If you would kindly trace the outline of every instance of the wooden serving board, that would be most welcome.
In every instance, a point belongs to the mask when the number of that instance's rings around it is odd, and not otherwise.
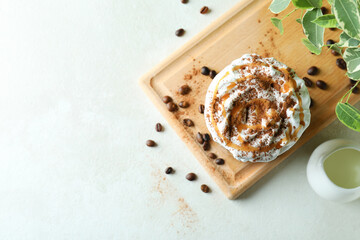
[[[320,56],[312,55],[300,41],[303,36],[301,25],[294,21],[301,15],[299,10],[285,20],[284,27],[285,31],[284,35],[280,35],[278,31],[270,22],[270,18],[274,16],[268,9],[271,1],[257,0],[243,0],[232,9],[208,27],[158,66],[141,78],[140,83],[141,87],[210,175],[228,198],[235,199],[247,189],[301,146],[336,118],[334,110],[337,102],[349,88],[349,80],[345,75],[345,71],[338,68],[335,63],[337,58],[324,48]],[[212,141],[210,151],[204,151],[194,138],[197,132],[208,133],[203,114],[198,113],[198,105],[204,103],[206,91],[211,81],[210,77],[202,76],[199,72],[200,68],[204,65],[219,72],[234,60],[246,53],[257,53],[265,57],[273,57],[294,69],[300,77],[306,76],[307,69],[314,65],[319,67],[320,73],[315,76],[307,76],[313,81],[314,86],[308,89],[315,105],[311,108],[312,118],[310,126],[296,144],[288,151],[270,163],[243,163],[238,161],[224,148]],[[191,104],[189,108],[181,109],[174,113],[169,112],[161,99],[166,95],[171,96],[176,104],[185,99]],[[225,160],[225,165],[217,166],[214,161],[207,156],[212,152]],[[178,88],[187,83],[193,91],[184,96],[177,93]],[[338,40],[339,31],[325,31],[325,39]],[[315,82],[320,79],[325,81],[328,85],[328,90],[322,90],[316,87]],[[182,123],[183,118],[190,118],[195,123],[195,127],[185,127]],[[351,99],[352,104],[360,99],[360,95],[353,95]],[[187,74],[191,75],[192,79],[184,79]],[[291,7],[284,12],[290,12]]]

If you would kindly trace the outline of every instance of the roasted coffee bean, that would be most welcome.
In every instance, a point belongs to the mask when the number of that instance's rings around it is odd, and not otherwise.
[[[185,95],[189,93],[191,89],[188,85],[185,85],[181,86],[178,90],[178,91],[181,95]]]
[[[165,172],[166,174],[170,174],[173,173],[173,168],[171,167],[167,167],[169,168],[166,168]]]
[[[345,61],[341,58],[338,58],[336,61],[336,65],[340,68],[344,70],[346,70],[347,66]]]
[[[311,67],[307,70],[307,73],[310,75],[316,75],[318,72],[318,68],[315,66],[313,66]]]
[[[188,3],[188,0],[181,0],[181,3],[185,4]]]
[[[185,126],[190,127],[194,126],[194,124],[192,120],[190,119],[183,119],[183,123]]]
[[[336,31],[338,29],[336,28],[328,28],[332,31]]]
[[[357,94],[360,92],[359,88],[358,87],[352,88],[355,86],[351,85],[350,84],[349,89],[353,88],[352,93]]]
[[[167,102],[167,107],[170,112],[175,112],[177,109],[177,105],[175,103],[171,102],[169,102],[168,104]]]
[[[355,85],[357,82],[357,81],[350,79],[349,80],[351,85]]]
[[[147,140],[146,143],[147,146],[149,147],[153,147],[157,144],[152,140]]]
[[[224,159],[220,158],[219,158],[215,160],[215,163],[218,165],[223,165],[225,163]]]
[[[209,142],[204,142],[203,145],[203,150],[206,151],[210,150],[210,146],[211,147]]]
[[[157,123],[155,127],[155,128],[157,132],[161,132],[163,130],[163,126],[159,123]]]
[[[326,45],[331,45],[336,43],[331,39],[330,39],[326,41]],[[330,46],[327,47],[330,48]]]
[[[185,32],[185,30],[181,28],[177,30],[176,29],[175,35],[179,37],[183,36]]]
[[[172,98],[169,96],[164,96],[162,99],[163,102],[166,103],[172,102]]]
[[[203,114],[204,112],[205,106],[202,104],[200,104],[198,108],[199,113]]]
[[[305,77],[303,77],[303,79],[305,83],[306,86],[308,87],[312,87],[313,83],[312,82],[309,78]]]
[[[208,67],[204,66],[201,68],[201,74],[207,76],[210,74],[210,69]]]
[[[322,80],[318,80],[317,82],[316,80],[316,84],[320,89],[325,90],[327,88],[327,84],[323,81]]]
[[[203,144],[204,143],[203,136],[199,131],[196,135],[196,140],[199,142],[197,143]]]
[[[313,104],[313,100],[314,99],[310,98],[310,107],[309,105],[310,109],[312,107],[314,103]]]
[[[192,181],[196,180],[197,177],[195,173],[189,173],[186,175],[186,179],[190,181]]]
[[[210,189],[207,185],[203,184],[201,186],[201,191],[205,193],[209,193],[210,191]]]
[[[201,8],[200,13],[202,14],[206,14],[209,10],[210,9],[206,6],[205,6]]]
[[[181,101],[178,105],[180,106],[178,107],[185,108],[189,107],[189,103],[185,101]]]
[[[211,70],[210,73],[210,77],[213,79],[216,77],[217,73],[215,70]]]
[[[340,55],[337,51],[333,50],[331,50],[331,54],[335,56],[339,56]]]
[[[210,140],[211,139],[209,134],[208,133],[204,133],[206,134],[203,134],[203,138],[205,142],[209,142]]]
[[[325,7],[321,7],[322,14],[324,15],[328,13],[328,9]]]
[[[218,158],[217,157],[217,155],[213,153],[209,153],[208,157],[209,155],[209,158],[214,159]]]

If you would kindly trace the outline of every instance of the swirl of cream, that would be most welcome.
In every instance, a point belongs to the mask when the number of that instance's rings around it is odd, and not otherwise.
[[[205,118],[206,124],[214,140],[230,151],[236,159],[245,162],[266,162],[271,161],[292,147],[300,137],[310,123],[310,97],[303,80],[297,77],[294,71],[273,58],[262,58],[255,54],[247,54],[234,61],[214,78],[208,89],[205,102]]]

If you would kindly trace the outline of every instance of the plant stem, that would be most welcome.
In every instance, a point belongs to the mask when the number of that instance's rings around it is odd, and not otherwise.
[[[299,9],[297,8],[296,8],[290,12],[281,19],[282,20],[283,20],[289,16],[290,15],[297,10]]]
[[[349,90],[350,94],[349,93],[346,101],[347,104],[349,100],[349,99],[354,88],[356,88],[360,81],[357,81],[356,85],[355,83],[354,86]]]

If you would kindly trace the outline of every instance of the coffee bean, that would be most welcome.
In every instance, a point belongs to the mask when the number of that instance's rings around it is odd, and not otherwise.
[[[340,55],[337,51],[333,50],[331,50],[331,54],[335,56],[339,56]]]
[[[198,108],[199,113],[203,114],[204,112],[205,106],[202,104],[200,104]]]
[[[210,73],[210,77],[213,79],[216,77],[217,73],[215,70],[211,70]]]
[[[203,134],[203,138],[205,142],[209,142],[210,140],[211,139],[209,134],[208,133],[204,133],[206,134]]]
[[[359,87],[355,87],[352,91],[352,93],[357,94],[360,92]],[[353,86],[350,86],[351,89]]]
[[[210,69],[208,67],[204,66],[201,68],[201,74],[207,76],[210,74]]]
[[[192,181],[196,180],[197,177],[196,174],[192,173],[188,173],[186,176],[186,179],[190,181]]]
[[[209,10],[210,9],[206,6],[205,6],[201,8],[200,13],[202,14],[206,14]]]
[[[156,143],[152,140],[148,140],[147,139],[146,144],[148,147],[152,147],[156,146]]]
[[[199,142],[197,143],[203,144],[204,143],[203,136],[199,131],[196,135],[196,140]]]
[[[351,85],[355,85],[357,82],[357,81],[350,79],[349,80]]]
[[[177,109],[177,105],[175,103],[171,102],[169,102],[168,104],[167,102],[167,107],[170,112],[175,112]]]
[[[313,100],[314,99],[310,98],[310,107],[309,105],[310,109],[312,107],[314,103],[313,104]]]
[[[308,87],[312,87],[313,83],[312,82],[309,78],[305,77],[303,77],[303,79],[305,83],[306,86]]]
[[[162,99],[163,102],[166,103],[172,102],[172,98],[169,96],[164,96]]]
[[[194,126],[194,124],[192,120],[190,119],[183,119],[183,123],[185,126],[190,127]]]
[[[203,146],[203,150],[206,151],[210,150],[210,146],[211,147],[209,142],[204,142]]]
[[[201,186],[201,191],[203,191],[205,193],[209,193],[210,191],[210,189],[207,185],[203,184]]]
[[[338,29],[336,28],[328,28],[332,31],[336,31]]]
[[[341,58],[338,58],[336,61],[336,65],[340,68],[344,70],[347,68],[346,62]]]
[[[163,129],[162,125],[159,123],[157,123],[155,127],[155,128],[157,132],[161,132]]]
[[[189,103],[185,101],[181,101],[178,105],[180,106],[178,107],[185,108],[189,107]]]
[[[307,72],[309,75],[316,75],[318,72],[318,68],[315,66],[313,66],[309,68]]]
[[[183,36],[185,32],[185,30],[181,28],[177,30],[176,29],[175,35],[179,37]]]
[[[173,173],[173,168],[171,167],[167,167],[169,168],[166,168],[165,172],[166,174],[170,174]]]
[[[218,158],[217,157],[217,155],[213,153],[209,153],[208,157],[209,155],[209,158],[214,159]]]
[[[185,4],[188,3],[188,0],[181,0],[181,3]]]
[[[181,86],[178,90],[178,91],[181,95],[185,95],[189,93],[191,89],[188,85],[185,85]]]
[[[321,7],[322,14],[324,15],[328,13],[328,9],[325,7]]]
[[[318,80],[317,82],[316,80],[316,84],[320,89],[325,90],[327,88],[327,84],[323,81],[322,80]]]
[[[331,39],[330,39],[326,41],[326,45],[331,45],[336,43]],[[330,48],[330,46],[327,47]]]
[[[215,160],[215,163],[218,165],[223,165],[225,163],[224,159],[220,158],[219,158]]]

